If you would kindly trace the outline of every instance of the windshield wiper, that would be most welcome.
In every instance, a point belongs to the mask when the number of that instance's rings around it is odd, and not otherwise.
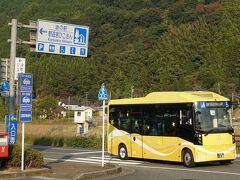
[[[224,131],[222,132],[226,131],[225,132],[227,131],[227,133],[232,134],[232,132],[233,128],[231,127],[227,127],[227,129],[223,130],[225,129],[214,128],[209,130],[204,133],[206,133],[205,136],[206,136],[210,133],[215,132],[219,132]]]
[[[208,131],[206,131],[205,137],[206,136],[210,133],[214,131],[216,129],[211,129]]]

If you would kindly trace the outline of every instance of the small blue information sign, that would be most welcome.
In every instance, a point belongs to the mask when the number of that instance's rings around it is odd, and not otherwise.
[[[21,110],[23,108],[31,109],[32,107],[32,92],[28,91],[30,92],[26,91],[20,91],[20,106]]]
[[[32,120],[32,110],[30,109],[20,109],[19,114],[19,118],[21,122],[31,122]]]
[[[8,143],[11,144],[16,144],[17,140],[17,134],[18,122],[16,116],[17,115],[9,115],[9,117],[8,115],[9,119],[8,134]]]
[[[33,85],[33,79],[32,74],[28,73],[20,73],[19,77],[20,81],[19,79],[20,85],[20,91],[32,91]]]

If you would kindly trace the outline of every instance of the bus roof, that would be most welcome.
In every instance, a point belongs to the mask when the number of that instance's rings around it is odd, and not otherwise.
[[[169,92],[153,92],[144,97],[138,98],[134,98],[120,99],[110,100],[109,105],[117,105],[136,104],[161,104],[180,103],[191,103],[199,101],[229,101],[229,99],[213,92],[205,91],[185,91],[179,92],[175,91],[171,91]]]

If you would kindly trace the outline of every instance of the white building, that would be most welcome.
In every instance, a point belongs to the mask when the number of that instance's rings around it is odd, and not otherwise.
[[[87,132],[89,127],[89,122],[90,124],[93,120],[93,116],[92,115],[93,109],[90,107],[84,106],[80,106],[82,107],[77,107],[72,109],[74,112],[74,123],[77,123],[77,134],[81,134]]]

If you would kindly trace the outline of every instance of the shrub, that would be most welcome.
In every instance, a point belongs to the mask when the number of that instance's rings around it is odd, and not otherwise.
[[[51,146],[62,147],[64,146],[64,138],[62,137],[36,137],[35,139],[34,137],[32,144],[35,145]]]
[[[9,145],[9,154],[8,158],[5,158],[1,160],[3,168],[4,166],[11,167],[20,167],[21,165],[21,147],[18,145]],[[30,148],[26,148],[24,152],[25,154],[25,159],[24,164],[26,168],[36,167],[37,168],[42,167],[44,161],[43,160],[43,155],[38,151]]]
[[[94,135],[95,136],[84,137],[86,136],[81,136],[70,138],[68,138],[66,142],[66,146],[73,147],[90,148],[100,148],[101,146],[101,138]]]
[[[33,144],[34,145],[39,145],[48,146],[52,146],[53,144],[53,138],[51,137],[42,137],[34,139]]]
[[[91,148],[101,148],[101,137],[99,137],[95,135],[87,137],[86,136],[70,137],[66,138],[62,137],[37,137],[33,139],[32,144],[35,145],[52,146],[61,147],[65,146],[68,147],[72,147]]]
[[[25,151],[25,167],[28,168],[33,167],[38,168],[42,167],[43,163],[44,163],[43,158],[43,157],[42,153],[36,150],[29,148],[28,147]]]
[[[9,155],[7,159],[7,166],[13,167],[17,167],[21,166],[21,147],[18,145],[9,145]]]

